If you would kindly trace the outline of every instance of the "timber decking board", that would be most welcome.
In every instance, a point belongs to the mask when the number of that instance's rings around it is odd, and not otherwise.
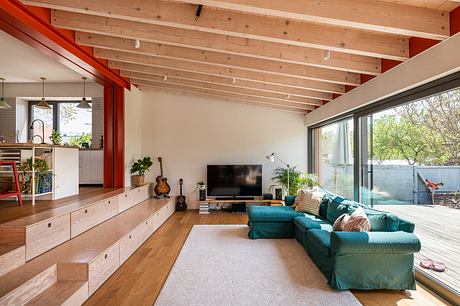
[[[377,209],[391,212],[415,223],[415,232],[421,241],[422,245],[422,249],[415,257],[416,266],[418,267],[420,260],[427,259],[444,262],[447,267],[446,271],[441,273],[430,270],[421,269],[426,273],[460,292],[460,263],[459,259],[460,249],[460,210],[438,205],[381,205],[376,207]]]

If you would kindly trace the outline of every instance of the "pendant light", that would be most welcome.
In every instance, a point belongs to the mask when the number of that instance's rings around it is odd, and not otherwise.
[[[4,96],[4,83],[5,79],[4,78],[0,78],[1,82],[1,92],[0,105],[0,109],[10,109],[12,108],[7,102]]]
[[[91,106],[86,99],[86,82],[87,78],[86,77],[82,77],[83,81],[83,96],[82,100],[77,106],[77,108],[87,109],[91,109]]]
[[[47,102],[45,98],[45,82],[46,78],[44,77],[39,78],[42,80],[42,91],[43,93],[41,101],[36,105],[36,107],[44,109],[51,109],[51,107]]]

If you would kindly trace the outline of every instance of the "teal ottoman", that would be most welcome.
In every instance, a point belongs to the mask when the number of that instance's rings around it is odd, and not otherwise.
[[[293,221],[295,217],[304,216],[304,214],[296,211],[291,206],[250,206],[247,208],[248,216],[248,225],[250,228],[248,235],[250,239],[262,239],[285,238],[293,238],[295,235],[295,227]]]

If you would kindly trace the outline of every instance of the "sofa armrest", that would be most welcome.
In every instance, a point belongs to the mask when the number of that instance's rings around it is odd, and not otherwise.
[[[331,232],[331,250],[332,254],[340,255],[343,254],[409,254],[418,252],[421,248],[420,240],[417,238],[415,234],[401,231],[397,232]]]

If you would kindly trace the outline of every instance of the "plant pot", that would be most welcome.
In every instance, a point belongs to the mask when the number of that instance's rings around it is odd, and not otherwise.
[[[143,175],[135,175],[131,176],[131,185],[134,186],[139,187],[144,185],[145,176]]]

